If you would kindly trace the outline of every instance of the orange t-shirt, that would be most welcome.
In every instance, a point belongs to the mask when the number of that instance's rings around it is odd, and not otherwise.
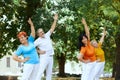
[[[83,54],[83,58],[86,60],[90,60],[92,62],[96,60],[95,49],[90,43],[90,42],[89,40],[87,46],[83,47],[81,47],[80,53]]]

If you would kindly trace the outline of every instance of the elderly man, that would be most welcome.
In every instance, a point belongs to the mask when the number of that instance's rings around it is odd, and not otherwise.
[[[52,46],[52,42],[50,38],[50,37],[54,30],[56,26],[57,18],[58,20],[58,16],[56,13],[53,18],[54,18],[54,21],[50,29],[47,33],[44,33],[43,29],[41,28],[38,29],[37,32],[38,37],[35,41],[34,43],[37,48],[39,49],[38,52],[40,55],[40,66],[38,70],[38,75],[37,75],[35,80],[41,80],[42,75],[45,70],[46,70],[46,80],[51,80],[52,76],[52,72],[53,62],[53,57],[54,51]]]

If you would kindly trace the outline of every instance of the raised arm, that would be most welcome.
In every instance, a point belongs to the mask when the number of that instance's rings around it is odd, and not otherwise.
[[[58,20],[58,14],[55,14],[53,18],[54,18],[53,24],[52,25],[50,29],[50,31],[52,34],[55,29],[57,20]]]
[[[90,34],[89,29],[86,22],[84,18],[83,17],[81,21],[84,26],[85,31],[86,35],[88,38],[89,41],[90,39]]]
[[[31,32],[31,36],[35,37],[35,32],[34,25],[30,17],[28,20],[29,25],[30,23]]]
[[[100,43],[102,44],[104,40],[104,38],[106,34],[105,27],[103,30],[103,34],[100,39]]]

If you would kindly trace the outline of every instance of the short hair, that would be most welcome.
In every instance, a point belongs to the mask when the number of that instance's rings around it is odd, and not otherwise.
[[[93,44],[93,42],[97,42],[94,38],[92,41],[91,39],[91,44]]]
[[[44,29],[40,28],[37,30],[37,34],[39,30],[43,30]]]
[[[22,35],[26,37],[27,35],[27,33],[23,31],[22,31],[17,34],[17,38],[21,37]]]

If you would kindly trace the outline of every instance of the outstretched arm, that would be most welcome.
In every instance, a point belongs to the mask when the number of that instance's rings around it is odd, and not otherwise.
[[[104,27],[103,34],[100,39],[100,43],[102,44],[104,40],[104,38],[106,34],[105,28]]]
[[[30,25],[31,30],[31,34],[34,38],[35,36],[35,32],[34,25],[30,17],[28,20],[28,22]]]
[[[89,60],[84,60],[83,55],[84,54],[79,54],[77,57],[79,61],[83,62],[84,63],[89,63],[91,61]]]
[[[89,41],[90,39],[90,34],[89,29],[86,22],[84,18],[83,17],[81,21],[84,26],[85,31],[86,35],[88,38]]]
[[[19,58],[16,54],[12,54],[14,55],[12,56],[15,61],[21,62],[25,62],[30,59],[28,58],[30,57],[27,57],[23,59]]]
[[[52,34],[56,26],[56,23],[58,19],[58,14],[55,14],[53,18],[54,18],[54,21],[50,29],[50,31]]]

